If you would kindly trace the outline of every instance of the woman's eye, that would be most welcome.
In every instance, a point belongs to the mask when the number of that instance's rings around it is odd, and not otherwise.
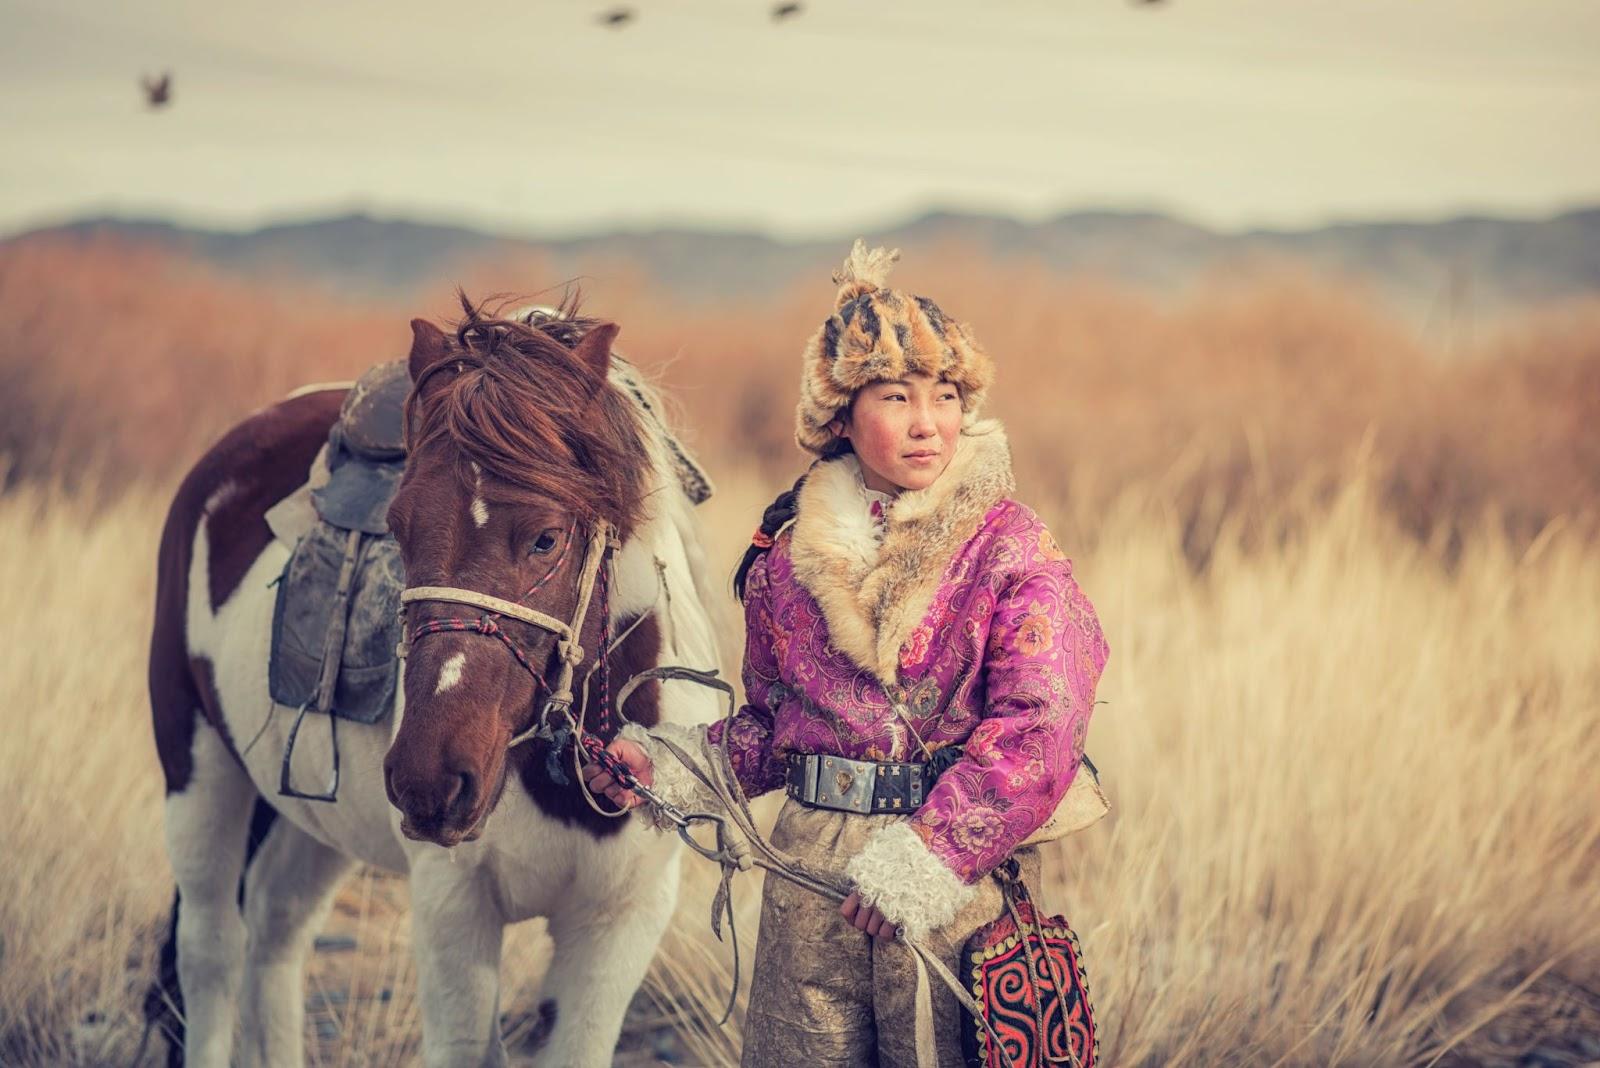
[[[529,555],[545,555],[551,552],[557,545],[559,541],[557,533],[553,531],[544,531],[532,544],[529,551]]]

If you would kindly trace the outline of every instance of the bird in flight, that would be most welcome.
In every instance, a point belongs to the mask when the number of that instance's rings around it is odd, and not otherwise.
[[[601,24],[614,29],[620,28],[633,19],[635,15],[633,8],[623,7],[615,7],[601,14],[597,19]]]
[[[158,109],[170,103],[171,97],[171,77],[170,72],[163,72],[159,78],[153,78],[146,76],[141,79],[141,86],[145,94],[147,106],[153,109]]]
[[[771,11],[771,15],[774,21],[780,21],[799,14],[803,9],[803,5],[798,2],[785,2],[774,5]]]

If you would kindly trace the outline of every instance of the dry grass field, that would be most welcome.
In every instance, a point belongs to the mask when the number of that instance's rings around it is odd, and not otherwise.
[[[1002,369],[993,409],[1011,425],[1022,495],[1051,522],[1101,615],[1112,651],[1089,741],[1115,809],[1107,822],[1048,850],[1045,905],[1066,913],[1083,937],[1108,1064],[1359,1065],[1573,1064],[1600,1060],[1600,539],[1600,302],[1546,310],[1445,354],[1347,285],[1288,271],[1226,277],[1169,300],[952,256],[963,267],[906,272],[905,281],[971,319]],[[402,352],[407,316],[448,310],[445,283],[406,306],[342,307],[316,294],[250,285],[130,249],[43,246],[0,256],[0,484],[1,692],[0,1065],[128,1065],[140,1041],[140,1005],[171,891],[143,676],[156,536],[174,473],[232,418],[304,381],[340,377]],[[828,305],[826,283],[743,309],[676,307],[627,279],[595,285],[591,309],[624,323],[623,347],[671,388],[721,491],[704,509],[713,560],[729,570],[759,510],[799,469],[786,445],[800,343]],[[399,881],[361,872],[344,888],[307,988],[316,1065],[410,1064],[418,1030]],[[619,1064],[734,1062],[738,1029],[709,1026],[727,989],[726,957],[705,929],[711,872],[689,868],[684,905],[631,1018]],[[535,923],[513,931],[502,1003],[514,1040],[526,1034],[546,947]],[[543,275],[525,265],[485,265],[472,293]],[[737,888],[746,935],[755,932],[755,877]]]

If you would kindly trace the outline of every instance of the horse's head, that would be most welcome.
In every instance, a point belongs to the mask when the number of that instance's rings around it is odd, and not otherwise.
[[[448,846],[475,836],[505,786],[508,742],[532,727],[562,675],[563,657],[595,657],[605,606],[595,594],[584,613],[582,572],[608,527],[623,539],[636,523],[642,502],[644,464],[633,409],[607,381],[614,325],[566,317],[539,326],[485,315],[462,299],[467,314],[452,338],[424,320],[414,320],[409,367],[414,386],[406,407],[409,445],[405,474],[388,513],[407,575],[404,713],[384,766],[389,800],[401,811],[406,835]],[[448,598],[464,592],[509,602],[529,612]],[[578,689],[587,666],[574,662],[573,689]],[[561,633],[583,611],[581,631]]]

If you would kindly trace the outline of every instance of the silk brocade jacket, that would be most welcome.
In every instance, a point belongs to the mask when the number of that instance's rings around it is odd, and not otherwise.
[[[855,456],[819,463],[800,491],[796,518],[748,572],[745,594],[744,704],[731,718],[710,727],[710,741],[726,746],[743,789],[751,797],[783,787],[788,753],[815,753],[883,761],[924,760],[917,736],[931,750],[963,744],[965,755],[942,775],[908,823],[929,852],[965,884],[972,884],[1005,858],[1050,816],[1077,772],[1108,647],[1093,608],[1075,580],[1071,564],[1035,513],[1015,499],[1008,444],[998,423],[986,420],[964,430],[949,466],[930,488],[901,493],[875,521]]]

